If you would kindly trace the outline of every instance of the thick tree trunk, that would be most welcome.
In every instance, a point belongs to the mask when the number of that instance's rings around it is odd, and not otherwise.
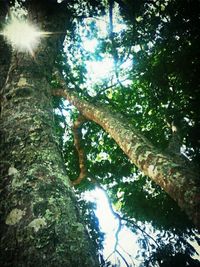
[[[1,92],[1,90],[3,86],[5,83],[7,75],[7,72],[9,68],[10,62],[10,57],[11,55],[10,50],[8,46],[4,40],[3,35],[0,34],[0,75],[1,73],[0,78],[0,102],[2,97]],[[6,2],[2,1],[0,1],[0,32],[1,32],[5,23],[5,18],[8,10],[7,9]]]
[[[143,173],[149,177],[176,201],[182,210],[184,210],[189,217],[200,230],[200,190],[199,175],[198,170],[196,173],[186,168],[184,164],[179,164],[173,161],[173,159],[169,156],[159,151],[131,124],[121,115],[113,112],[111,109],[104,105],[94,104],[88,102],[77,97],[78,96],[67,88],[65,91],[59,90],[54,93],[64,97],[78,108],[81,113],[87,118],[102,126],[112,137],[118,144],[124,152],[130,159]]]
[[[0,252],[0,266],[25,267],[32,266],[36,267],[51,266],[67,267],[98,266],[98,262],[95,251],[79,215],[77,204],[66,174],[55,131],[54,119],[49,81],[56,53],[63,38],[53,37],[43,39],[34,59],[29,55],[13,52],[9,71],[3,94],[1,118],[0,169],[1,174],[0,183],[1,188],[0,215],[0,231],[1,235]],[[52,22],[48,19],[48,25]],[[37,17],[41,17],[38,12]]]

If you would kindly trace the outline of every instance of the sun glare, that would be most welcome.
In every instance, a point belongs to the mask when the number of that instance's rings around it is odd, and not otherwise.
[[[12,45],[14,49],[21,51],[27,51],[31,53],[32,54],[34,49],[36,48],[39,43],[40,37],[40,33],[36,30],[38,29],[29,23],[29,22],[17,19],[18,18],[13,18],[10,23],[7,24],[4,29],[2,33],[8,42]]]
[[[37,27],[26,20],[21,19],[13,17],[12,18],[9,23],[6,24],[2,32],[1,33],[4,37],[8,43],[12,45],[13,49],[17,50],[21,52],[29,52],[33,56],[34,52],[39,44],[40,40],[42,36],[51,34],[51,33],[39,31]]]

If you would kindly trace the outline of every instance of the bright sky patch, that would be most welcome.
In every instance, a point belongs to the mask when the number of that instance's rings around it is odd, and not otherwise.
[[[85,50],[89,52],[94,53],[97,45],[98,44],[98,40],[96,39],[89,40],[85,39],[83,42],[83,46]]]
[[[94,80],[100,80],[103,78],[107,78],[109,77],[111,72],[113,71],[114,67],[113,59],[109,57],[105,58],[101,61],[86,61],[86,64],[89,75],[88,75],[90,80],[91,79],[94,83]]]

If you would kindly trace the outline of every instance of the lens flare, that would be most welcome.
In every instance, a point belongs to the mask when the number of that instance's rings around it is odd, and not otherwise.
[[[40,42],[40,40],[43,35],[47,35],[51,33],[46,32],[42,32],[38,30],[36,26],[33,25],[29,22],[28,21],[17,18],[12,18],[9,23],[6,24],[2,32],[1,31],[1,35],[3,35],[7,42],[11,44],[13,48],[14,49],[23,52],[29,52],[32,56]]]
[[[26,21],[20,20],[16,18],[12,18],[12,19],[5,27],[2,33],[8,43],[10,43],[14,49],[21,51],[28,51],[32,53],[39,43],[40,37],[40,35],[35,27]]]

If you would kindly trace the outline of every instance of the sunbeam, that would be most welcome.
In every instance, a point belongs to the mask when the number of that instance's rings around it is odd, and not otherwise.
[[[45,32],[39,31],[37,27],[26,20],[21,19],[14,17],[12,17],[12,19],[5,26],[3,30],[0,34],[4,36],[7,42],[12,45],[13,49],[23,52],[28,52],[32,55],[33,55],[40,42],[41,37],[47,35],[52,34],[49,32]]]

